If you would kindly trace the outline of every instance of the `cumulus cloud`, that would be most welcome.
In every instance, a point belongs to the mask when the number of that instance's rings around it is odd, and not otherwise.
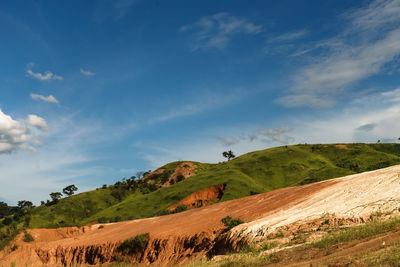
[[[82,69],[81,67],[80,69],[80,73],[85,76],[92,76],[96,75],[96,74],[90,71]]]
[[[359,10],[354,11],[351,15],[347,14],[343,15],[347,21],[348,27],[341,33],[331,39],[323,41],[317,45],[327,49],[323,56],[314,57],[311,64],[307,65],[303,68],[299,69],[293,77],[293,85],[290,89],[288,94],[279,99],[280,103],[288,107],[308,106],[317,107],[328,107],[334,105],[337,97],[347,91],[349,86],[366,78],[379,73],[383,70],[384,65],[393,61],[396,57],[400,55],[400,17],[396,11],[400,9],[400,1],[396,0],[373,0],[370,5]]]
[[[19,150],[35,150],[35,145],[41,144],[39,136],[41,131],[47,128],[47,124],[44,119],[36,115],[29,114],[26,121],[22,121],[14,120],[11,116],[6,114],[0,109],[0,154],[6,153],[10,153]]]
[[[56,75],[49,71],[44,72],[43,74],[38,72],[38,73],[33,72],[29,67],[26,72],[27,72],[28,76],[30,76],[35,78],[38,80],[42,81],[59,80],[63,80],[63,77],[58,75]],[[28,66],[34,66],[29,64],[33,64],[29,62]]]
[[[56,104],[60,102],[53,96],[54,95],[44,96],[39,94],[35,94],[34,93],[30,94],[30,97],[35,100],[40,100],[51,103],[56,103]]]
[[[260,33],[262,30],[262,26],[254,24],[243,18],[236,17],[228,13],[218,13],[213,15],[200,18],[198,21],[192,24],[183,26],[179,29],[183,32],[192,31],[194,36],[193,50],[196,50],[208,48],[213,48],[222,49],[227,47],[232,38],[237,35],[254,35]]]

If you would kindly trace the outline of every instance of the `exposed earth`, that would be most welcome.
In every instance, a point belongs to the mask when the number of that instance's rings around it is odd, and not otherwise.
[[[312,230],[318,232],[323,224],[354,225],[367,222],[375,212],[388,213],[398,212],[400,205],[400,165],[378,170],[296,187],[291,187],[199,208],[194,208],[184,212],[160,217],[105,224],[94,224],[79,228],[75,227],[52,229],[37,229],[27,230],[34,238],[35,242],[27,243],[22,241],[23,234],[20,234],[10,246],[0,253],[0,265],[9,265],[14,262],[19,266],[65,266],[80,264],[102,264],[116,261],[116,249],[122,241],[140,234],[149,233],[149,241],[144,251],[129,258],[132,263],[143,263],[170,264],[187,262],[189,260],[225,253],[227,249],[235,250],[245,243],[265,240],[278,231],[283,231],[296,233],[300,230]],[[228,215],[246,222],[228,231],[220,220]],[[312,258],[302,258],[294,265],[312,264]],[[374,244],[386,240],[384,236],[368,242]],[[342,251],[356,249],[352,247],[344,247]],[[214,188],[217,193],[223,188]],[[189,197],[190,201],[195,199],[194,195]],[[398,240],[398,232],[393,239]],[[207,189],[199,196],[211,190]],[[288,262],[283,265],[295,264]],[[391,237],[387,237],[389,243]]]

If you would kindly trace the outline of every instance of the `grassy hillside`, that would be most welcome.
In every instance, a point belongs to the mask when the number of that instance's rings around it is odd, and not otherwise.
[[[286,146],[251,152],[229,161],[217,164],[195,163],[197,166],[196,175],[167,187],[158,188],[161,180],[168,178],[165,174],[170,175],[181,162],[174,162],[164,166],[164,175],[153,176],[157,179],[150,183],[139,181],[132,187],[125,182],[105,188],[79,194],[59,200],[57,204],[51,205],[42,205],[31,210],[29,215],[30,219],[15,219],[14,226],[28,225],[32,228],[65,226],[70,225],[83,225],[95,220],[106,221],[116,221],[154,216],[192,193],[213,185],[226,184],[224,194],[220,201],[232,200],[253,194],[267,192],[279,188],[310,183],[390,166],[400,163],[400,144],[352,144],[340,145],[331,144],[327,145],[300,145]],[[0,234],[7,227],[3,226],[0,230]]]

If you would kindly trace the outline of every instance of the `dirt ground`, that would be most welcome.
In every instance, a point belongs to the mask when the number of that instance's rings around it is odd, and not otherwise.
[[[113,252],[121,241],[143,233],[149,233],[150,241],[143,255],[134,261],[145,263],[168,264],[204,256],[225,228],[220,219],[228,216],[242,219],[245,223],[232,229],[229,238],[234,241],[244,239],[255,240],[264,238],[278,228],[286,225],[313,220],[327,214],[343,217],[353,217],[362,218],[374,212],[400,208],[400,165],[379,170],[297,187],[284,188],[267,193],[224,202],[171,215],[109,224],[96,224],[80,228],[40,229],[27,230],[36,240],[31,243],[24,243],[19,236],[14,243],[19,247],[15,250],[7,249],[0,254],[0,266],[15,262],[19,265],[38,266],[51,266],[83,264],[101,264],[113,260]],[[349,245],[329,255],[323,256],[327,261],[332,257],[341,257],[357,251],[361,252],[369,246],[379,246],[380,239],[353,246]],[[312,255],[313,249],[304,253],[298,253],[288,264],[296,262],[295,266],[309,266],[313,259],[321,254]],[[387,237],[389,243],[391,237]]]

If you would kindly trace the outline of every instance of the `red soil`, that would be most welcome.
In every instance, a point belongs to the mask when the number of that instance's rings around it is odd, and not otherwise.
[[[41,229],[28,231],[37,239],[31,243],[23,243],[20,236],[16,242],[18,249],[14,251],[7,250],[4,256],[0,254],[0,265],[9,265],[14,261],[19,266],[28,262],[28,266],[56,266],[61,265],[68,266],[78,264],[101,264],[116,260],[113,256],[118,245],[124,240],[142,233],[150,233],[150,241],[144,253],[136,258],[131,258],[132,262],[166,264],[174,262],[183,262],[190,258],[203,256],[212,249],[217,237],[224,231],[225,227],[221,222],[222,217],[231,216],[249,222],[273,213],[279,209],[298,204],[305,200],[311,195],[338,182],[334,180],[297,187],[285,188],[262,194],[216,204],[214,205],[171,215],[109,224],[105,224],[103,228],[99,229],[99,225],[93,225],[84,229],[80,235],[73,234],[73,237],[60,235],[56,233],[68,233],[68,229]]]
[[[171,211],[175,209],[180,205],[185,205],[188,209],[204,207],[204,206],[208,206],[212,204],[217,200],[221,199],[222,196],[226,186],[224,184],[222,185],[212,186],[193,193],[184,199],[173,205],[166,209],[170,211]]]

